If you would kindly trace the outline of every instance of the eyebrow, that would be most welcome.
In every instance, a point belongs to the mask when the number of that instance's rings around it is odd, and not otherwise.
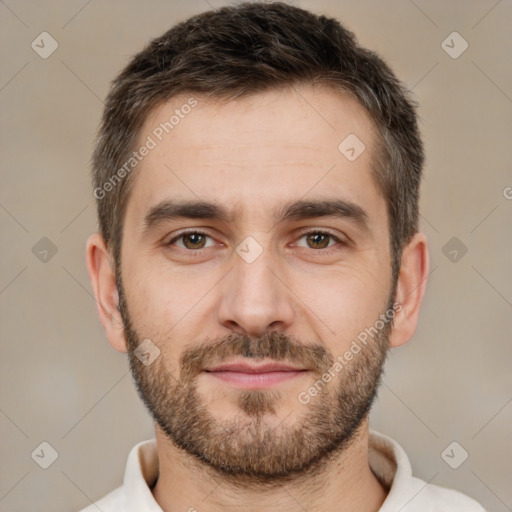
[[[351,221],[365,231],[369,231],[368,215],[362,207],[350,201],[336,199],[334,200],[312,200],[308,201],[302,200],[287,203],[279,207],[274,213],[274,222],[295,221],[324,217],[333,217]],[[150,208],[144,219],[144,232],[150,231],[162,222],[178,219],[202,219],[229,223],[234,220],[235,213],[216,203],[204,201],[179,201],[165,200]]]

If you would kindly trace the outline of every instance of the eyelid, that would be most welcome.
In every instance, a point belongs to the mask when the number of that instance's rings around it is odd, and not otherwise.
[[[348,243],[347,241],[328,230],[324,228],[312,228],[301,232],[297,239],[298,240],[309,234],[321,234],[326,235],[332,238],[338,244],[331,245],[323,249],[310,249],[318,253],[322,252],[327,252],[331,249],[333,249],[338,245],[347,245]]]
[[[309,228],[305,231],[302,231],[300,236],[303,236],[308,234],[315,233],[325,234],[330,236],[342,242],[341,238],[334,233],[328,229],[324,228]]]
[[[179,232],[178,234],[177,234],[173,236],[174,237],[163,245],[168,246],[170,246],[183,237],[190,234],[198,234],[214,239],[214,237],[208,233],[200,229],[190,229]],[[195,250],[186,249],[182,249],[191,252],[198,252],[202,250],[202,249]]]

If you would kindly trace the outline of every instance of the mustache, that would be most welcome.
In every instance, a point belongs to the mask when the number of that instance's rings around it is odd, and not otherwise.
[[[305,344],[296,338],[277,332],[272,332],[256,338],[244,334],[232,333],[218,340],[211,342],[206,342],[187,348],[180,358],[180,377],[183,382],[191,382],[204,368],[213,363],[218,364],[229,358],[239,356],[252,359],[270,359],[270,360],[297,364],[321,375],[334,364],[334,357],[320,344]]]

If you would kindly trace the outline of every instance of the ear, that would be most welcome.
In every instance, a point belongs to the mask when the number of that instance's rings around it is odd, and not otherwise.
[[[426,288],[429,269],[429,257],[426,236],[422,233],[416,233],[407,245],[403,250],[397,286],[396,301],[402,305],[402,309],[398,312],[394,318],[393,329],[390,338],[390,347],[397,347],[407,343],[413,336],[417,326],[419,314]]]
[[[112,347],[120,352],[126,352],[126,341],[124,335],[122,318],[118,307],[119,303],[119,299],[114,271],[112,267],[110,253],[101,235],[97,233],[90,236],[87,241],[86,252],[86,263],[95,298],[97,304],[97,308],[100,320],[105,330],[107,338]]]

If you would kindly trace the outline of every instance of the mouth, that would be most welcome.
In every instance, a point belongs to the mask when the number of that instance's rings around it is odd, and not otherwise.
[[[298,367],[276,362],[276,363],[251,364],[245,363],[231,363],[212,366],[202,370],[208,376],[243,389],[265,389],[293,379],[305,374],[310,371],[304,368]]]

